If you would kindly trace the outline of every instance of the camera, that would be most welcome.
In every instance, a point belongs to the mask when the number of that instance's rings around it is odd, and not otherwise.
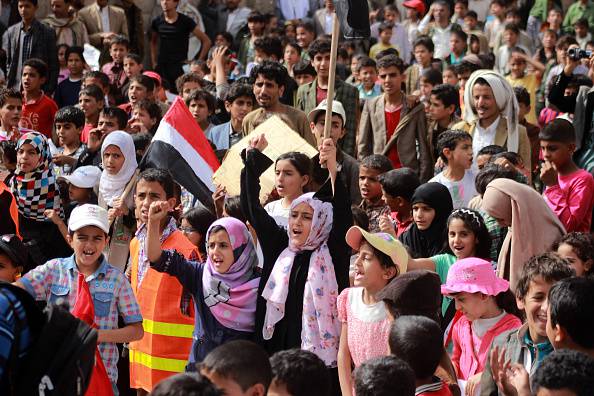
[[[576,61],[582,59],[590,58],[592,55],[592,51],[583,50],[579,48],[572,48],[568,50],[567,54],[570,59]]]

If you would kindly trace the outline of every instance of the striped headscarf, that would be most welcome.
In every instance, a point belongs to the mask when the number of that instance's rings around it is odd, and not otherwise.
[[[17,166],[15,176],[11,182],[11,188],[16,200],[19,213],[23,216],[30,219],[38,221],[49,221],[44,215],[44,211],[51,209],[58,211],[61,217],[63,216],[58,186],[51,165],[51,155],[48,142],[45,136],[37,132],[30,132],[21,136],[17,144],[17,151],[25,144],[31,145],[40,155],[39,161],[36,167],[32,170],[28,172],[23,172],[17,161]]]

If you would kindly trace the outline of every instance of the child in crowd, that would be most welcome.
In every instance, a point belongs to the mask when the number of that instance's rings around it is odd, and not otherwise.
[[[108,211],[110,220],[113,224],[107,257],[113,266],[124,272],[128,258],[129,249],[128,245],[134,234],[135,224],[133,216],[133,194],[129,193],[125,198],[123,194],[129,183],[133,183],[137,165],[134,145],[131,135],[122,131],[116,131],[109,134],[103,141],[101,148],[101,154],[103,169],[99,185],[98,205]]]
[[[491,158],[496,155],[505,152],[505,150],[503,147],[496,145],[489,145],[484,147],[478,152],[476,160],[477,166],[479,171],[485,168],[486,164],[492,163]]]
[[[84,125],[85,119],[84,112],[79,108],[71,106],[61,108],[56,114],[55,119],[55,131],[58,138],[59,146],[57,149],[57,153],[53,155],[52,160],[54,166],[54,170],[57,177],[70,174],[73,170],[78,159],[86,146],[80,142],[80,135]]]
[[[508,61],[510,74],[506,78],[512,87],[523,87],[529,92],[530,103],[536,103],[536,93],[540,84],[540,80],[537,76],[536,72],[544,73],[545,66],[541,63],[528,56],[523,50],[517,48],[512,50],[511,55]],[[528,106],[528,111],[525,115],[526,121],[532,124],[537,124],[536,112],[535,107],[531,109]],[[531,65],[533,70],[527,74],[526,68],[527,64]]]
[[[145,75],[139,75],[130,79],[130,83],[129,87],[128,92],[129,103],[126,103],[119,106],[118,107],[125,111],[130,116],[132,111],[133,105],[137,102],[144,99],[154,100],[155,83],[153,79]]]
[[[460,98],[455,86],[446,84],[435,85],[431,91],[427,116],[429,121],[427,139],[433,154],[432,160],[434,164],[441,155],[437,147],[437,143],[440,135],[446,130],[451,128],[456,123],[460,121],[456,114],[456,110],[458,109]]]
[[[255,57],[254,42],[255,40],[264,36],[267,21],[267,17],[255,9],[248,15],[247,22],[249,34],[240,40],[238,52],[238,59],[241,65],[246,65],[251,62],[253,62]],[[302,49],[307,49],[307,47],[302,47]]]
[[[460,63],[466,54],[468,37],[467,33],[460,28],[455,28],[451,30],[449,43],[450,53],[445,59],[446,64],[451,65],[456,65]]]
[[[358,85],[359,95],[359,99],[364,100],[378,96],[382,94],[381,85],[377,81],[377,72],[376,63],[371,57],[360,57],[358,64],[358,73],[360,84]]]
[[[150,392],[159,381],[178,372],[183,372],[192,351],[194,323],[194,312],[191,308],[190,297],[183,292],[183,288],[177,279],[166,274],[160,273],[151,268],[146,247],[150,207],[154,201],[167,201],[172,209],[177,203],[174,193],[175,183],[168,171],[160,169],[145,169],[136,179],[136,192],[133,196],[137,214],[138,229],[130,244],[129,279],[139,304],[147,329],[153,322],[163,322],[173,324],[177,329],[147,330],[142,340],[130,344],[130,387],[137,389],[139,394]],[[199,257],[197,249],[177,228],[176,220],[170,216],[165,216],[159,223],[159,241],[161,250],[173,249],[184,256],[186,260],[195,260]],[[149,367],[142,363],[145,356],[157,359],[162,358],[173,364],[167,367]],[[163,299],[163,294],[170,297]]]
[[[393,44],[391,43],[393,31],[393,25],[388,22],[384,22],[379,25],[378,29],[379,35],[379,41],[370,48],[369,53],[369,58],[377,60],[377,54],[380,52],[389,48],[395,48]]]
[[[503,33],[503,44],[496,51],[496,63],[495,70],[499,72],[502,75],[507,75],[511,70],[510,62],[513,52],[520,50],[525,54],[530,52],[525,48],[519,45],[519,39],[520,31],[519,26],[514,23],[509,23],[505,25]],[[523,77],[523,75],[519,78]]]
[[[176,81],[176,86],[178,93],[185,101],[189,95],[191,93],[195,90],[204,88],[207,83],[203,78],[194,73],[186,73],[179,77]]]
[[[451,196],[447,188],[441,184],[437,183],[426,183],[419,186],[415,191],[411,199],[413,218],[413,223],[405,232],[400,235],[399,240],[410,249],[410,252],[413,257],[430,257],[442,252],[444,246],[446,241],[446,235],[445,231],[448,218],[453,209]]]
[[[210,226],[217,218],[209,209],[200,206],[186,211],[180,219],[180,225],[179,229],[198,250],[199,256],[198,262],[205,262],[207,255],[206,244],[206,238],[207,232]]]
[[[529,122],[527,118],[530,113],[534,112],[533,107],[535,97],[530,94],[524,86],[515,86],[514,89],[514,93],[518,102],[518,114],[519,124],[525,126],[531,147],[531,175],[533,181],[539,166],[540,142],[538,135],[540,132],[540,127],[536,124]],[[514,83],[508,76],[508,80],[513,87]]]
[[[87,72],[83,75],[83,82],[82,86],[83,88],[90,85],[97,85],[102,91],[104,93],[105,103],[106,106],[110,104],[115,102],[112,101],[113,97],[110,97],[111,94],[110,89],[110,84],[109,77],[104,73],[97,71],[92,70]]]
[[[518,308],[524,311],[526,316],[526,322],[518,329],[503,333],[494,339],[490,349],[490,358],[487,362],[481,378],[481,394],[487,395],[497,391],[498,378],[494,378],[491,368],[491,360],[504,358],[514,364],[518,363],[524,366],[527,372],[532,376],[541,364],[543,359],[553,351],[553,347],[547,337],[547,297],[551,288],[556,282],[574,275],[574,271],[567,262],[554,253],[545,253],[531,257],[524,266],[518,281],[515,294]]]
[[[181,373],[172,376],[158,383],[151,393],[151,396],[169,396],[173,395],[182,396],[224,396],[223,391],[218,388],[206,377],[198,373]]]
[[[142,60],[139,55],[133,53],[129,53],[124,56],[123,67],[124,73],[128,82],[131,78],[142,74],[143,70],[143,65]]]
[[[92,165],[99,166],[101,163],[101,157],[100,152],[102,143],[106,136],[110,133],[117,130],[124,130],[127,125],[127,115],[122,109],[115,107],[105,107],[100,112],[97,127],[89,130],[89,137],[86,146],[87,146],[77,161],[76,167],[87,165]]]
[[[210,122],[210,118],[214,112],[215,108],[215,98],[205,90],[198,89],[190,93],[185,100],[187,106],[195,120],[206,137],[210,134],[210,130],[215,126]]]
[[[379,179],[382,174],[392,170],[392,165],[388,158],[383,155],[374,154],[366,157],[362,160],[359,169],[359,187],[362,200],[359,207],[366,211],[369,221],[369,232],[380,232],[380,219],[382,215],[390,216],[390,208],[383,199],[381,185]]]
[[[100,114],[105,105],[105,98],[102,90],[96,85],[87,85],[79,91],[78,103],[80,108],[84,112],[85,122],[84,128],[82,129],[80,139],[82,143],[88,143],[89,139],[90,130],[97,128]]]
[[[563,258],[569,262],[573,267],[577,276],[589,276],[593,273],[592,269],[594,264],[594,239],[590,233],[584,232],[570,232],[559,239],[553,244],[552,249],[558,253]]]
[[[477,194],[474,183],[475,176],[471,170],[473,151],[471,135],[464,131],[448,130],[439,135],[437,146],[440,157],[445,164],[445,169],[429,181],[439,183],[447,187],[451,195],[454,209],[467,207],[471,199]]]
[[[498,34],[504,30],[505,14],[506,9],[507,5],[505,0],[492,0],[489,7],[490,14],[493,18],[487,20],[484,27],[484,31],[489,44],[489,48],[494,48],[496,40]]]
[[[117,363],[119,356],[116,343],[125,343],[141,339],[143,335],[142,318],[140,310],[129,283],[122,272],[111,266],[102,253],[107,244],[109,227],[107,211],[99,206],[86,204],[76,208],[71,214],[68,231],[68,240],[75,253],[68,257],[51,260],[27,273],[16,283],[32,294],[38,300],[53,304],[60,298],[66,299],[70,310],[74,310],[81,293],[83,282],[87,282],[93,300],[94,322],[98,328],[98,347],[110,381],[116,395],[118,374]],[[119,328],[117,320],[123,318],[124,327]]]
[[[416,63],[408,67],[405,72],[405,78],[406,94],[409,95],[419,89],[419,80],[422,73],[431,67],[434,53],[434,44],[431,38],[426,36],[419,36],[415,41],[413,45],[413,52]]]
[[[592,40],[592,36],[589,30],[589,22],[587,18],[583,17],[576,21],[573,25],[575,33],[575,37],[581,49],[586,49],[586,44]]]
[[[407,396],[411,396],[415,395],[415,376],[413,371],[407,363],[400,359],[394,356],[385,356],[372,359],[365,362],[354,371],[354,385],[356,396],[388,396],[392,395]],[[393,378],[398,378],[397,382]]]
[[[442,73],[443,83],[446,84],[456,87],[458,84],[458,80],[456,72],[456,65],[447,65],[443,71]]]
[[[154,136],[161,120],[161,109],[155,102],[144,99],[134,104],[132,108],[132,116],[128,122],[128,126],[127,131],[132,134],[147,133]]]
[[[505,331],[520,327],[522,323],[513,296],[509,288],[509,282],[496,276],[490,263],[484,260],[472,257],[460,260],[451,267],[447,277],[447,282],[441,287],[442,294],[450,296],[455,300],[456,308],[462,311],[463,315],[453,326],[452,331],[453,348],[452,361],[456,369],[458,378],[466,382],[467,394],[474,394],[474,390],[479,386],[482,372],[486,363],[488,348],[494,338]]]
[[[294,78],[293,68],[301,59],[301,55],[302,51],[296,41],[288,41],[284,47],[283,60],[283,64],[287,70],[291,78]]]
[[[238,82],[234,82],[230,87],[226,95],[224,103],[226,111],[230,114],[230,120],[222,124],[213,126],[208,132],[206,136],[209,141],[213,142],[218,150],[227,150],[230,148],[242,138],[242,123],[245,116],[253,110],[255,102],[252,87],[248,84]]]
[[[58,109],[57,104],[48,96],[42,91],[42,87],[45,83],[48,75],[48,68],[46,63],[39,59],[31,58],[24,62],[22,70],[23,105],[20,122],[21,127],[40,132],[51,139],[54,116]]]
[[[22,134],[33,131],[29,129],[19,127],[19,123],[23,105],[23,95],[19,91],[8,88],[0,89],[0,142],[5,141],[17,142]]]
[[[277,224],[286,227],[290,216],[290,209],[293,201],[302,195],[306,191],[306,187],[311,179],[312,167],[311,161],[307,155],[299,152],[287,152],[279,156],[275,162],[275,188],[280,198],[266,204],[264,208],[269,215],[274,218]]]
[[[525,386],[522,396],[531,394],[532,390],[537,396],[564,392],[573,395],[587,395],[594,387],[594,359],[586,354],[578,351],[564,350],[560,350],[554,352],[546,358],[534,377],[531,390]]]
[[[542,154],[545,162],[541,165],[540,179],[545,186],[544,197],[552,211],[557,215],[567,231],[590,232],[594,202],[594,179],[588,171],[577,167],[572,158],[576,148],[576,136],[574,127],[570,121],[558,118],[546,125],[539,134]]]
[[[317,74],[311,63],[307,61],[301,60],[294,65],[293,70],[293,77],[299,86],[306,85],[312,82],[317,78]]]
[[[188,367],[193,367],[196,362],[200,362],[215,348],[232,340],[242,339],[247,340],[252,339],[255,331],[255,317],[258,286],[260,279],[256,272],[257,258],[254,244],[246,225],[241,221],[231,217],[224,217],[211,224],[206,233],[207,257],[204,263],[186,260],[180,253],[162,250],[160,240],[160,225],[173,208],[169,201],[154,201],[150,206],[147,226],[146,249],[147,258],[151,263],[151,268],[175,277],[186,291],[193,296],[195,311],[195,329],[193,337],[194,341],[189,359]]]
[[[298,44],[302,50],[302,60],[307,61],[311,61],[310,53],[308,52],[310,44],[314,41],[316,37],[315,32],[315,28],[313,24],[309,22],[302,22],[297,24],[296,31],[296,39]]]
[[[389,346],[391,354],[401,359],[411,366],[415,374],[415,396],[451,396],[452,393],[446,383],[434,374],[442,358],[446,352],[443,346],[443,337],[441,329],[435,321],[426,317],[414,315],[410,316],[403,316],[394,321],[391,327],[389,337]]]
[[[410,259],[408,263],[409,270],[421,269],[425,269],[436,272],[439,276],[442,284],[446,284],[449,271],[457,261],[471,257],[476,257],[485,260],[490,260],[491,239],[482,217],[477,211],[462,208],[452,212],[447,221],[447,246],[444,253],[437,254],[429,258]],[[444,295],[441,306],[443,318],[445,323],[449,323],[452,319],[454,315],[454,307],[451,303],[452,299]]]
[[[212,350],[198,367],[199,371],[210,380],[227,395],[239,395],[262,396],[266,395],[272,379],[272,372],[269,359],[265,351],[258,345],[252,342],[243,340],[234,340],[226,343]]]
[[[428,110],[431,92],[434,87],[443,83],[442,75],[440,70],[430,68],[423,72],[419,80],[419,89],[418,93],[420,101],[425,105],[426,111]]]
[[[19,279],[24,269],[30,266],[28,253],[25,246],[17,235],[13,234],[5,234],[0,236],[0,281],[13,283]]]
[[[388,171],[378,178],[382,188],[382,196],[385,203],[389,206],[391,213],[391,221],[381,216],[379,222],[381,231],[388,233],[396,237],[400,237],[400,235],[406,231],[413,221],[411,200],[415,190],[421,184],[417,174],[411,168],[401,168]]]
[[[272,379],[267,396],[310,396],[314,394],[321,396],[330,396],[331,383],[329,374],[322,360],[313,353],[296,348],[277,352],[270,358],[270,362],[272,369]]]
[[[15,175],[11,180],[11,189],[16,201],[19,214],[19,230],[24,242],[33,241],[30,244],[31,254],[36,262],[44,262],[52,258],[68,256],[72,252],[63,240],[57,227],[43,215],[45,210],[54,209],[59,216],[63,217],[58,185],[52,166],[48,140],[42,134],[35,132],[30,132],[21,136],[17,143],[17,164]],[[35,186],[45,186],[41,188]]]
[[[408,255],[401,243],[388,234],[382,233],[372,234],[356,226],[350,228],[346,235],[346,241],[352,249],[358,252],[358,257],[355,263],[354,287],[346,289],[339,295],[337,302],[339,315],[342,325],[338,358],[338,367],[341,390],[343,395],[352,395],[352,367],[357,367],[371,358],[387,354],[387,341],[389,332],[390,320],[382,301],[376,299],[375,294],[389,283],[391,279],[406,271]],[[371,332],[375,337],[367,337]]]
[[[70,47],[66,44],[59,44],[57,47],[58,62],[59,66],[58,79],[57,83],[59,84],[67,78],[68,78],[69,72],[67,67],[66,54],[66,50]]]
[[[67,67],[69,71],[69,76],[61,82],[58,85],[53,97],[59,108],[75,105],[78,103],[79,95],[82,85],[83,72],[87,66],[83,53],[83,47],[69,47],[66,51],[66,55]]]
[[[117,35],[111,39],[109,45],[109,54],[112,60],[112,61],[103,65],[101,71],[108,76],[111,84],[119,91],[125,83],[127,76],[124,70],[124,62],[129,50],[129,41],[124,35]]]
[[[270,166],[270,161],[261,153],[267,144],[263,134],[252,139],[241,175],[241,203],[243,212],[260,237],[264,260],[259,291],[263,298],[257,305],[256,319],[257,337],[270,353],[296,347],[314,352],[329,368],[336,365],[339,335],[336,299],[338,292],[348,286],[348,267],[350,250],[343,238],[352,222],[349,197],[341,178],[337,178],[336,151],[332,139],[325,139],[320,149],[320,162],[326,164],[331,178],[315,195],[311,193],[305,194],[292,202],[287,231],[277,225],[275,221],[262,207],[259,200],[259,175]],[[325,292],[322,296],[314,291],[323,287]]]

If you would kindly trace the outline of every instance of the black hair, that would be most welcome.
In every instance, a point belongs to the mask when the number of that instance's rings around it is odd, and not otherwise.
[[[445,352],[443,345],[443,334],[439,325],[433,320],[423,316],[412,315],[408,316],[401,316],[392,323],[389,335],[389,342],[390,352],[410,365],[414,372],[416,379],[420,380],[431,378],[438,366],[441,359]]]
[[[35,69],[41,78],[47,78],[48,74],[48,67],[47,63],[40,59],[36,58],[30,58],[24,62],[22,66],[22,71],[27,66],[32,68]]]
[[[66,49],[65,56],[66,62],[70,54],[77,54],[83,62],[86,65],[86,61],[84,57],[84,50],[82,47],[78,46],[71,46]]]
[[[135,133],[131,135],[135,147],[137,163],[140,163],[145,152],[147,148],[150,144],[153,136],[150,132],[142,132],[140,133]]]
[[[473,72],[482,68],[482,66],[465,60],[461,60],[463,61],[456,65],[455,71],[457,75],[461,75],[467,73],[468,73],[472,74]]]
[[[466,13],[465,18],[468,17],[473,18],[477,20],[478,20],[478,15],[474,10],[470,10]]]
[[[518,35],[520,34],[520,29],[517,24],[513,23],[509,23],[505,25],[504,30],[505,31],[511,31]]]
[[[130,83],[135,82],[143,86],[147,89],[148,92],[153,92],[155,88],[156,84],[155,79],[152,78],[148,76],[142,74],[140,75],[134,76],[130,78]]]
[[[285,87],[289,78],[288,72],[285,67],[279,64],[278,62],[265,61],[260,64],[254,66],[251,71],[250,76],[250,84],[254,84],[258,76],[260,75],[265,79],[274,81],[279,86]]]
[[[275,164],[275,168],[278,161],[283,160],[289,161],[293,167],[295,167],[300,176],[309,176],[311,179],[312,173],[312,162],[310,158],[306,155],[300,152],[293,151],[291,152],[287,152],[282,154],[276,159]]]
[[[557,251],[561,244],[566,244],[570,246],[579,259],[585,262],[589,260],[594,261],[594,238],[590,233],[584,232],[571,232],[564,235],[554,242],[552,246],[552,250]],[[585,273],[588,275],[592,274],[594,265]]]
[[[317,74],[310,62],[303,60],[298,61],[293,67],[293,75],[296,77],[300,75],[310,75],[316,78]]]
[[[417,47],[418,46],[424,46],[430,53],[434,53],[435,48],[434,45],[433,40],[428,36],[427,36],[422,35],[417,37],[413,44],[413,49]]]
[[[450,32],[450,35],[455,35],[465,43],[467,43],[468,38],[468,34],[465,32],[460,28],[452,28]]]
[[[10,163],[16,163],[17,161],[17,157],[16,142],[7,140],[0,142],[0,155],[4,155]]]
[[[357,67],[359,71],[362,67],[372,67],[377,70],[377,66],[376,61],[371,58],[367,56],[363,56],[361,57],[360,57],[357,63]]]
[[[357,226],[367,231],[369,231],[369,218],[366,211],[361,208],[357,205],[352,205],[351,208],[353,220],[353,225]],[[15,157],[15,162],[16,160],[16,155]]]
[[[575,272],[568,262],[555,253],[550,252],[535,255],[528,260],[522,267],[521,273],[517,281],[515,293],[518,299],[523,300],[528,293],[530,287],[530,283],[539,277],[546,282],[552,284],[563,279],[574,276]]]
[[[168,170],[155,168],[149,168],[144,170],[139,174],[137,178],[137,182],[142,180],[148,182],[155,182],[159,183],[165,192],[166,196],[166,199],[175,198],[175,187],[176,183],[173,178],[171,174]]]
[[[574,44],[578,44],[576,38],[570,35],[564,35],[557,40],[555,48],[561,50],[561,49],[566,50],[569,46]]]
[[[301,55],[302,51],[302,49],[294,39],[289,39],[284,43],[283,48],[284,49],[289,46],[296,50],[298,53],[299,54]]]
[[[501,292],[494,297],[496,303],[499,308],[503,310],[507,313],[515,316],[523,322],[524,317],[524,313],[518,308],[516,299],[514,293],[509,288],[508,290]]]
[[[385,155],[377,154],[372,154],[367,156],[361,160],[360,167],[364,167],[369,169],[373,169],[380,172],[380,173],[384,173],[389,171],[393,169],[393,166],[390,160]]]
[[[522,15],[520,13],[517,8],[513,7],[511,7],[506,10],[505,15],[506,17],[511,16],[521,18]]]
[[[312,352],[295,348],[274,353],[270,359],[270,363],[272,367],[272,376],[275,383],[283,384],[290,395],[294,396],[309,396],[313,395],[330,396],[331,382],[329,372],[323,361]]]
[[[586,17],[582,17],[575,21],[573,25],[575,26],[579,26],[584,27],[587,29],[589,29],[589,22],[587,18]]]
[[[415,393],[415,376],[413,371],[409,365],[401,359],[394,356],[383,356],[368,360],[359,366],[354,372],[354,386],[357,396],[413,396]]]
[[[529,92],[524,87],[520,86],[513,87],[515,96],[518,102],[518,103],[522,103],[526,105],[526,106],[530,106],[531,105],[530,96]]]
[[[555,351],[543,359],[532,378],[532,387],[533,394],[541,394],[539,391],[543,388],[550,390],[567,390],[578,396],[586,396],[591,395],[594,388],[594,359],[584,353],[575,350],[565,349]]]
[[[565,119],[560,118],[556,118],[550,122],[545,125],[540,132],[538,136],[540,140],[551,141],[566,143],[576,143],[576,136],[575,129],[572,123]]]
[[[505,150],[504,148],[498,145],[493,144],[484,147],[479,150],[477,156],[484,155],[495,155],[506,151]]]
[[[229,89],[226,94],[225,98],[225,102],[232,103],[241,97],[248,97],[254,104],[255,100],[252,88],[249,84],[239,82],[235,82],[230,85]]]
[[[103,117],[110,118],[115,118],[117,121],[118,127],[121,131],[126,128],[128,120],[128,116],[125,111],[117,107],[104,107],[100,113]]]
[[[83,75],[83,81],[87,79],[88,78],[98,79],[105,88],[108,88],[110,85],[110,81],[108,76],[104,73],[100,71],[92,70],[87,72]]]
[[[571,338],[574,343],[583,348],[590,349],[594,348],[594,333],[592,330],[594,319],[594,279],[587,277],[573,277],[561,280],[554,285],[549,292],[550,325],[554,328],[557,324],[564,329]]]
[[[253,44],[255,49],[262,51],[265,55],[270,56],[275,56],[279,62],[283,59],[283,47],[281,42],[278,38],[267,36],[256,39]]]
[[[437,143],[437,150],[441,159],[447,164],[448,160],[444,153],[444,149],[448,149],[451,151],[455,150],[456,146],[461,142],[468,141],[472,142],[472,136],[467,132],[460,130],[446,130],[439,135]]]
[[[233,44],[234,40],[233,39],[233,35],[230,33],[226,31],[220,31],[215,34],[215,39],[217,36],[221,36],[225,39],[224,40],[231,44]]]
[[[496,4],[502,7],[506,7],[506,0],[493,0],[490,2],[490,6],[492,4]]]
[[[198,83],[201,88],[204,84],[204,80],[196,74],[194,73],[185,73],[178,77],[175,82],[176,87],[178,92],[182,93],[184,84],[188,82],[194,82]]]
[[[388,171],[380,175],[379,180],[383,190],[392,197],[401,197],[410,203],[415,190],[421,183],[418,174],[413,169],[404,167],[403,168],[395,169]]]
[[[393,24],[388,22],[381,22],[378,28],[379,33],[381,33],[384,31],[388,31],[386,30],[392,31],[393,27]]]
[[[210,352],[199,365],[199,369],[214,373],[222,377],[231,379],[239,385],[244,392],[251,387],[257,384],[262,384],[267,391],[272,378],[272,374],[271,367],[267,353],[262,347],[250,341],[244,340],[232,340],[217,347]]]
[[[402,75],[405,70],[405,65],[402,59],[394,55],[387,55],[377,59],[377,69],[385,69],[391,67],[396,67]]]
[[[17,0],[20,2],[29,2],[35,6],[36,8],[38,5],[38,1],[36,0]],[[17,3],[18,5],[18,2]]]
[[[509,161],[512,165],[517,166],[519,166],[523,164],[523,160],[521,156],[517,153],[509,151],[505,151],[494,155],[489,159],[489,163],[494,163],[497,159],[502,158],[504,158]]]
[[[382,58],[390,55],[394,56],[399,57],[399,53],[397,49],[395,48],[387,48],[377,53],[376,58],[377,62],[378,61]]]
[[[154,126],[155,131],[150,131],[154,134],[162,117],[161,109],[157,103],[153,101],[147,99],[143,99],[133,104],[133,109],[139,109],[144,110],[148,113],[150,118],[157,120]]]
[[[247,19],[248,22],[265,23],[267,22],[267,16],[258,11],[253,10],[248,16]]]
[[[79,98],[83,95],[92,97],[97,101],[105,102],[105,98],[104,93],[99,86],[94,84],[90,84],[80,89],[79,94]]]
[[[123,35],[115,35],[110,41],[109,47],[111,48],[114,45],[122,45],[126,47],[126,49],[129,49],[130,44],[128,38]]]
[[[193,229],[201,235],[203,239],[206,238],[206,234],[211,224],[217,220],[216,216],[208,209],[202,206],[200,206],[190,209],[184,213],[181,219],[185,219],[191,225]],[[201,243],[198,247],[202,254],[206,252],[205,243]]]
[[[196,372],[185,372],[176,374],[159,382],[151,392],[151,396],[222,396],[224,395],[223,391],[219,390],[208,378]]]
[[[1,88],[0,91],[0,107],[4,106],[9,98],[17,99],[21,101],[22,102],[23,101],[23,97],[21,92],[17,90],[10,88]]]
[[[80,108],[73,106],[67,106],[61,108],[56,112],[54,120],[54,125],[59,122],[62,123],[72,123],[77,128],[82,128],[85,124],[85,117],[84,113]]]
[[[245,223],[247,222],[247,218],[243,212],[241,205],[241,200],[239,194],[234,196],[229,196],[225,197],[224,202],[224,211],[228,216],[236,218]]]
[[[300,28],[302,28],[310,32],[315,34],[315,29],[314,25],[310,22],[305,21],[301,21],[296,25],[295,29]]]
[[[460,98],[458,90],[454,86],[447,84],[438,84],[433,87],[431,91],[431,95],[434,95],[437,100],[441,101],[445,108],[453,105],[456,110],[458,106]]]
[[[214,113],[216,105],[216,100],[214,96],[205,90],[201,89],[196,89],[189,94],[185,100],[186,104],[189,108],[191,101],[198,101],[202,100],[206,103],[209,113]]]
[[[134,53],[129,53],[123,58],[126,59],[130,59],[134,61],[135,63],[143,65],[142,64],[142,60],[140,56],[138,54]]]
[[[312,61],[317,54],[325,54],[331,52],[331,41],[326,38],[318,38],[312,42],[308,48],[308,53]]]
[[[437,70],[433,68],[429,68],[429,69],[423,72],[420,78],[420,79],[425,81],[433,86],[435,86],[443,83],[443,78],[440,70]]]
[[[492,238],[481,214],[475,210],[466,208],[460,208],[453,211],[448,218],[447,222],[448,228],[453,219],[459,219],[464,222],[464,226],[472,232],[477,240],[474,256],[486,260],[490,261],[491,254],[490,253],[492,242]],[[446,253],[454,255],[447,240],[446,240],[444,249]]]
[[[475,179],[475,188],[478,194],[482,196],[485,193],[487,185],[492,181],[499,178],[505,178],[507,179],[516,180],[517,174],[514,170],[509,170],[500,165],[489,163],[478,173]]]

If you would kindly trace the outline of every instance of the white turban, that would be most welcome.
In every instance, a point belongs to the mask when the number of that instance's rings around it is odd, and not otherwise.
[[[519,119],[518,115],[519,111],[519,107],[512,87],[506,79],[500,74],[491,70],[476,70],[470,77],[465,86],[464,97],[464,110],[463,119],[469,123],[477,119],[474,109],[474,101],[472,93],[472,89],[478,79],[481,78],[485,80],[491,88],[501,115],[505,117],[507,124],[507,149],[512,152],[518,152],[519,144],[519,138],[518,125]]]

